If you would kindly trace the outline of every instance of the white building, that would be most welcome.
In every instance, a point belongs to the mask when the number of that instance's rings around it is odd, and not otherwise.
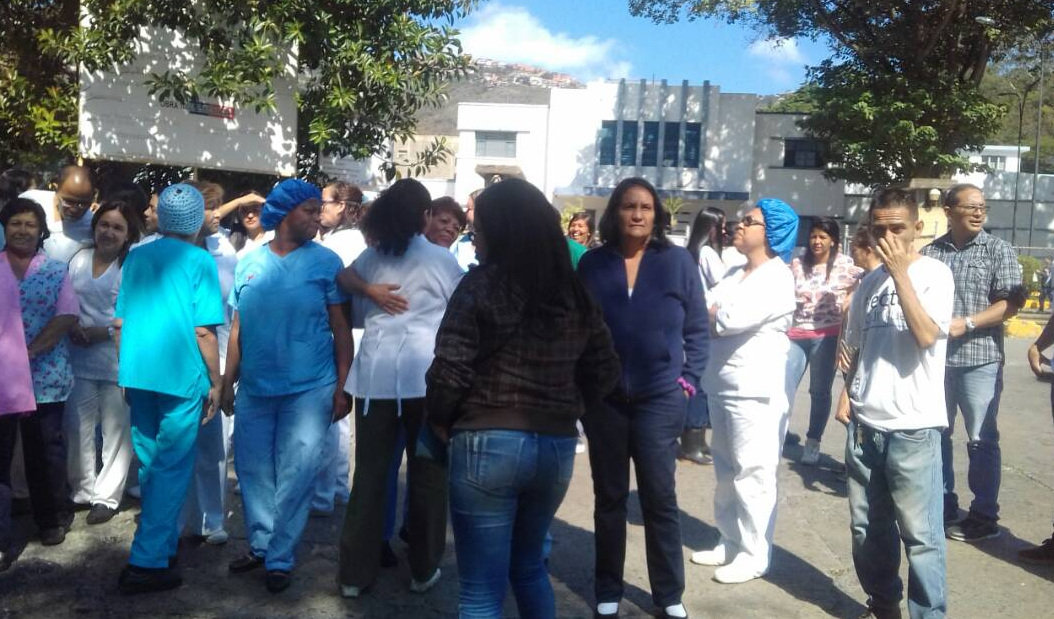
[[[453,160],[419,178],[434,196],[451,195],[464,204],[470,192],[483,187],[496,170],[513,171],[542,189],[557,208],[601,212],[619,179],[639,175],[654,183],[666,203],[680,203],[677,232],[683,234],[697,211],[706,206],[718,207],[735,220],[762,196],[785,199],[803,217],[831,216],[853,227],[867,207],[868,188],[825,179],[825,145],[804,135],[796,124],[804,115],[757,111],[762,98],[754,94],[723,93],[717,85],[617,80],[592,82],[584,88],[552,88],[547,104],[460,102],[457,111],[456,136],[445,137],[456,153]],[[1018,172],[1020,162],[1016,146],[992,145],[968,156],[972,162],[989,166],[991,173],[960,174],[954,181],[974,183],[984,189],[989,207],[988,229],[1020,246],[1054,247],[1054,175],[1039,175],[1034,213],[1031,174]],[[324,166],[330,173],[375,190],[386,184],[379,174],[380,159],[369,162],[327,161]],[[399,162],[400,147],[409,153],[423,144],[396,145],[393,151]]]

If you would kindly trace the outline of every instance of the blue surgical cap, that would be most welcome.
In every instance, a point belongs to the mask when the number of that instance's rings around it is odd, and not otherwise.
[[[262,227],[268,231],[276,229],[289,212],[305,201],[312,199],[321,200],[321,191],[313,184],[297,179],[288,179],[282,181],[275,186],[268,195],[262,209],[260,220]]]
[[[790,205],[781,200],[773,198],[764,198],[757,203],[757,207],[761,210],[764,217],[766,238],[771,249],[777,255],[785,262],[790,262],[792,251],[796,245],[799,222],[799,218]]]

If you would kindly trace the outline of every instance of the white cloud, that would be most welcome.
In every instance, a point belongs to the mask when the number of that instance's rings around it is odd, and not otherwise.
[[[804,65],[807,61],[799,48],[796,39],[769,39],[755,41],[748,48],[748,52],[753,56],[776,63],[792,65]]]
[[[465,51],[476,57],[531,65],[550,70],[567,73],[584,80],[628,77],[632,69],[631,63],[618,55],[619,42],[613,38],[604,39],[591,35],[575,37],[565,33],[551,31],[525,8],[488,2],[479,12],[472,15],[461,29],[460,39]]]
[[[796,85],[801,79],[802,67],[809,62],[800,49],[795,39],[780,39],[774,39],[754,41],[748,48],[748,54],[760,62],[760,68],[776,83],[782,85]]]

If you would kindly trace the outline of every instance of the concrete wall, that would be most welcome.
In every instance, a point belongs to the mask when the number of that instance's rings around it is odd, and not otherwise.
[[[727,94],[718,92],[710,94],[712,102],[705,159],[706,175],[700,188],[712,191],[739,192],[750,193],[752,184],[754,143],[757,101],[758,96],[750,94]]]
[[[528,181],[539,187],[546,187],[546,157],[549,105],[535,105],[475,103],[463,103],[458,106],[459,151],[457,155],[454,198],[463,203],[471,192],[484,186],[484,180],[475,170],[477,165],[497,165],[518,166]],[[517,133],[516,154],[514,158],[476,156],[476,131],[492,131],[513,132]]]
[[[784,168],[785,139],[804,137],[804,133],[795,124],[803,116],[790,114],[757,114],[753,156],[753,183],[751,189],[751,203],[765,197],[779,198],[791,204],[800,215],[845,217],[845,200],[846,190],[844,182],[830,182],[824,177],[821,169]]]

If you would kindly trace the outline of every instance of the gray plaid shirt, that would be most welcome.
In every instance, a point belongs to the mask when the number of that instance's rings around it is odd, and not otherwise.
[[[922,254],[942,261],[953,271],[955,285],[953,317],[958,318],[974,315],[984,310],[997,301],[1009,298],[1014,290],[1022,284],[1022,272],[1015,250],[1008,242],[982,231],[961,249],[957,249],[949,232],[922,249]],[[1000,324],[986,328],[978,328],[948,342],[947,351],[947,365],[953,367],[970,367],[1003,360],[1003,328]]]

